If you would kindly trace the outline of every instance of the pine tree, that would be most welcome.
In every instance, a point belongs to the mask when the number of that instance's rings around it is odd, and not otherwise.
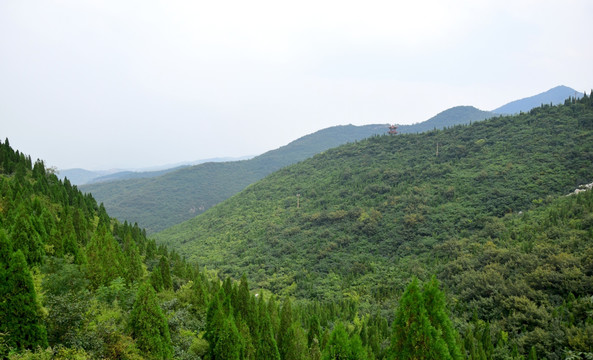
[[[258,325],[259,343],[256,352],[256,357],[259,359],[264,359],[279,360],[280,356],[275,338],[273,333],[271,321],[263,299],[263,295],[262,293],[258,302],[258,316],[259,320]]]
[[[28,210],[22,201],[16,210],[15,216],[11,230],[11,238],[15,249],[20,249],[23,253],[29,265],[40,264],[44,255],[44,248],[40,237],[33,227]]]
[[[314,339],[317,339],[317,343],[319,343],[320,336],[321,330],[320,324],[318,316],[314,314],[311,318],[309,322],[309,328],[307,336],[308,340],[308,347],[311,347],[313,345]]]
[[[393,324],[393,332],[390,351],[390,358],[395,359],[451,359],[447,346],[437,330],[430,322],[424,303],[424,299],[416,278],[414,278],[405,291],[400,300]]]
[[[157,359],[168,359],[172,358],[172,347],[167,320],[160,307],[157,302],[156,294],[149,283],[143,283],[139,289],[130,316],[130,320],[132,336],[136,339],[136,343],[139,349],[148,353]]]
[[[241,278],[237,293],[237,300],[234,306],[235,312],[237,317],[241,317],[243,319],[247,321],[249,316],[249,309],[250,295],[247,281],[245,273]]]
[[[118,277],[124,277],[125,274],[123,265],[124,263],[124,257],[119,245],[112,235],[105,226],[100,225],[95,232],[87,246],[86,255],[88,266],[89,279],[91,280],[92,285],[96,288],[102,285],[108,286],[110,282]]]
[[[124,253],[126,268],[126,278],[129,284],[138,281],[142,278],[144,271],[142,265],[142,260],[139,253],[137,246],[133,240],[131,235],[128,231],[124,238]]]
[[[445,297],[442,291],[440,291],[438,282],[435,275],[433,276],[430,281],[423,286],[423,293],[424,305],[430,322],[440,333],[447,346],[451,358],[455,360],[461,359],[462,357],[457,341],[457,335],[454,329],[448,314]]]
[[[37,299],[37,295],[34,286],[32,276],[27,266],[27,263],[23,254],[19,249],[12,253],[5,284],[2,284],[2,292],[5,296],[0,315],[0,332],[7,334],[7,340],[8,346],[13,347],[19,350],[28,349],[34,349],[39,346],[43,348],[48,346],[46,330],[42,324],[41,309]]]
[[[172,289],[172,281],[170,273],[170,266],[169,261],[167,257],[163,255],[160,259],[159,262],[159,267],[161,274],[163,285],[164,290],[168,290]]]
[[[290,299],[288,297],[284,300],[281,311],[280,324],[279,330],[277,336],[277,342],[280,355],[283,360],[287,358],[292,345],[291,343],[294,339],[293,329],[292,324],[293,320],[292,315],[292,307]]]
[[[322,357],[323,360],[346,359],[350,359],[349,341],[347,333],[343,323],[339,322],[335,327],[330,336],[329,341],[323,352]]]

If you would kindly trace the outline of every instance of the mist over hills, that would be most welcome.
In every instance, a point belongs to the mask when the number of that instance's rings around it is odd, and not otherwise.
[[[118,169],[93,171],[79,168],[59,170],[58,175],[60,179],[68,178],[71,183],[75,185],[81,185],[101,182],[123,180],[137,178],[147,178],[159,176],[186,167],[200,164],[208,162],[221,162],[245,160],[254,156],[243,156],[241,157],[221,157],[197,160],[190,162],[181,162],[181,163],[156,166],[140,169],[128,170]]]
[[[572,97],[580,98],[584,94],[569,87],[561,85],[553,88],[545,92],[529,97],[513,101],[491,111],[494,113],[501,114],[515,114],[528,111],[543,104],[548,104],[557,105],[563,103],[567,98]]]
[[[150,232],[157,232],[201,213],[210,207],[240,191],[248,185],[283,167],[308,158],[320,152],[345,143],[361,140],[370,136],[383,134],[388,130],[386,125],[353,126],[353,125],[326,128],[298,139],[278,149],[273,150],[245,162],[239,161],[162,170],[156,172],[120,173],[97,178],[91,182],[100,180],[105,182],[85,185],[80,188],[91,193],[98,201],[103,203],[110,214],[121,220],[136,222]],[[500,115],[494,112],[484,111],[471,106],[458,106],[446,110],[423,122],[411,125],[398,125],[398,133],[418,133],[463,124],[467,124]],[[558,87],[529,98],[513,102],[513,106],[525,108],[534,103],[548,103],[552,95],[557,103],[563,94],[576,93],[572,89],[565,87]]]
[[[361,139],[387,131],[387,125],[374,125],[358,126],[348,125],[328,128],[303,137],[284,146],[248,160],[227,162],[211,162],[184,168],[157,177],[132,179],[84,185],[80,187],[83,191],[92,193],[108,210],[115,217],[123,221],[137,222],[149,232],[155,232],[190,218],[238,192],[250,184],[283,167],[305,159],[318,153],[341,144]]]

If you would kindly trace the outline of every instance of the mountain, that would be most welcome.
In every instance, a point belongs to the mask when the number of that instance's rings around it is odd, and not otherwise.
[[[497,116],[499,115],[492,112],[480,110],[472,106],[458,106],[446,110],[423,122],[411,125],[399,125],[397,131],[400,133],[416,133],[428,131],[436,129],[441,129],[452,126],[462,124],[467,124]]]
[[[285,166],[305,159],[327,149],[349,142],[360,140],[370,136],[385,133],[388,125],[373,125],[357,127],[352,125],[333,127],[305,136],[283,147],[266,153],[245,163],[238,162],[216,165],[211,164],[175,171],[171,169],[162,172],[128,173],[123,174],[127,179],[123,182],[117,181],[101,184],[91,184],[81,187],[85,191],[92,192],[97,200],[104,203],[109,212],[119,219],[136,222],[152,233],[186,220],[233,195],[248,185]],[[423,122],[411,125],[399,125],[398,133],[416,133],[479,121],[499,115],[469,106],[459,106],[444,111]],[[95,180],[111,180],[121,175],[115,174],[106,178],[100,178]],[[128,179],[146,177],[148,179],[133,181]]]
[[[204,265],[214,266],[230,274],[245,271],[254,277],[264,264],[269,276],[278,272],[293,275],[302,269],[319,274],[332,272],[347,275],[358,260],[368,268],[373,261],[378,265],[400,253],[405,254],[428,250],[436,243],[482,227],[488,218],[526,210],[549,195],[566,194],[580,184],[591,182],[593,170],[593,133],[590,129],[593,111],[588,102],[575,105],[582,113],[572,114],[571,106],[541,107],[521,116],[503,117],[428,133],[374,137],[328,150],[300,163],[281,169],[199,216],[154,235],[158,242],[169,245],[183,255]]]
[[[244,156],[242,157],[220,157],[198,160],[190,162],[180,162],[182,163],[155,166],[134,170],[107,170],[93,171],[79,168],[59,170],[57,175],[61,179],[67,178],[73,185],[81,185],[99,182],[116,181],[137,178],[145,178],[156,177],[179,169],[183,167],[200,164],[208,162],[221,162],[241,160],[246,160],[254,156]]]
[[[515,114],[528,111],[543,104],[550,104],[555,105],[563,103],[567,98],[572,97],[580,98],[584,94],[565,86],[557,86],[545,92],[526,98],[513,101],[498,108],[491,111],[497,114]]]
[[[106,182],[124,180],[131,179],[146,178],[150,178],[159,176],[181,169],[190,165],[183,165],[181,166],[173,167],[155,171],[120,171],[110,174],[101,176],[97,176],[89,180],[82,185],[87,184]]]
[[[328,128],[303,137],[275,150],[270,151],[249,160],[216,163],[212,162],[184,168],[156,177],[135,179],[83,185],[81,189],[92,194],[99,201],[103,203],[110,213],[119,219],[137,223],[151,233],[161,230],[188,219],[235,194],[250,184],[283,167],[300,161],[320,152],[347,142],[356,141],[377,134],[384,133],[387,129],[387,125],[374,125],[358,126],[348,125]]]
[[[435,273],[449,294],[455,321],[463,335],[475,339],[486,333],[491,342],[484,358],[493,358],[494,346],[503,354],[532,352],[560,358],[570,351],[592,352],[588,345],[570,345],[588,331],[586,311],[593,311],[590,295],[593,291],[593,254],[590,243],[593,232],[593,198],[591,192],[567,197],[579,184],[591,183],[593,171],[593,100],[587,97],[558,106],[543,106],[521,115],[499,117],[467,125],[423,133],[373,137],[326,151],[302,162],[279,170],[197,217],[154,235],[158,242],[209,269],[217,269],[219,276],[244,274],[256,286],[280,295],[324,302],[347,298],[360,302],[360,309],[388,303],[401,294],[408,278],[428,279]],[[572,308],[588,309],[571,321]],[[465,351],[474,351],[475,340],[466,340]]]
[[[66,169],[58,171],[58,178],[62,180],[66,177],[73,184],[77,185],[84,184],[98,177],[105,176],[113,173],[118,172],[118,170],[106,171],[94,171],[78,168],[74,168],[72,169]]]

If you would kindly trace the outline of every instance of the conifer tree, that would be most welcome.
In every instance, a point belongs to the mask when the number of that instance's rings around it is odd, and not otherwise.
[[[80,249],[77,239],[77,236],[73,224],[71,216],[67,215],[61,231],[62,243],[62,247],[64,254],[72,254],[75,263],[80,265],[85,263],[86,261],[84,254]]]
[[[168,290],[172,289],[172,281],[170,273],[170,266],[168,258],[165,255],[161,256],[161,257],[159,261],[159,267],[161,274],[163,285],[164,290]]]
[[[136,341],[138,348],[150,354],[156,359],[170,359],[172,356],[172,347],[167,320],[158,304],[155,292],[149,283],[144,283],[139,289],[130,316],[131,332]]]
[[[43,245],[40,237],[33,227],[29,213],[29,212],[23,202],[20,202],[16,211],[11,230],[11,237],[15,250],[20,249],[30,265],[40,264],[44,253]]]
[[[442,291],[440,291],[438,282],[435,275],[433,276],[430,281],[423,286],[423,293],[424,305],[430,322],[441,335],[446,344],[452,359],[457,360],[462,358],[462,356],[457,341],[457,335],[454,329],[448,314],[445,297]]]
[[[0,314],[0,331],[7,334],[8,342],[9,346],[20,350],[27,349],[34,349],[39,346],[43,348],[48,346],[46,330],[42,324],[41,309],[37,299],[37,295],[34,286],[32,276],[27,266],[27,263],[23,254],[19,249],[12,253],[8,273],[6,277],[6,283],[2,285],[5,298],[2,305],[2,311]]]
[[[319,342],[321,330],[320,324],[318,316],[314,314],[311,318],[309,324],[309,328],[307,336],[308,342],[308,347],[311,347],[313,345],[314,339],[317,339],[317,343],[319,344]]]
[[[366,360],[366,352],[364,351],[360,337],[355,334],[350,340],[343,323],[339,322],[332,332],[328,343],[322,354],[322,359],[326,360],[343,359],[349,359]]]
[[[391,342],[390,355],[390,359],[451,359],[447,346],[437,330],[430,322],[424,303],[424,299],[416,278],[414,278],[405,291],[400,300],[393,324],[393,333]]]
[[[92,236],[91,240],[87,246],[86,255],[88,266],[89,279],[91,280],[91,284],[96,288],[102,285],[107,286],[110,282],[118,277],[124,277],[123,262],[124,264],[123,254],[119,245],[112,235],[104,225],[100,225]]]
[[[231,315],[226,316],[222,323],[217,340],[212,353],[212,360],[236,360],[240,359],[240,353],[241,347],[239,333],[233,320],[232,313]]]
[[[293,320],[292,315],[292,307],[290,299],[288,297],[284,300],[281,311],[280,324],[277,336],[277,342],[280,355],[283,360],[287,358],[292,345],[291,342],[293,341],[294,337],[292,324]]]
[[[280,356],[275,338],[273,333],[271,321],[263,298],[263,294],[260,294],[260,297],[258,301],[258,313],[259,323],[258,321],[259,329],[258,327],[259,340],[256,353],[256,357],[259,359],[263,359],[280,360]]]
[[[248,287],[247,279],[244,273],[241,278],[237,293],[237,300],[234,308],[237,315],[238,316],[247,321],[249,315],[249,307],[250,295]]]
[[[142,260],[139,253],[137,246],[133,240],[131,235],[128,231],[124,238],[124,254],[126,266],[126,278],[129,283],[135,282],[141,279],[144,271],[142,265]]]
[[[155,291],[160,293],[163,289],[163,283],[162,274],[160,270],[158,264],[153,270],[150,275],[150,283]]]

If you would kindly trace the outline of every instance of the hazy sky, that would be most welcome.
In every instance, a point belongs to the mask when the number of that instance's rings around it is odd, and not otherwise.
[[[472,105],[486,111],[562,84],[588,93],[593,86],[592,1],[501,0],[419,1],[256,1],[165,1],[1,0],[0,5],[0,139],[8,137],[14,148],[61,169],[79,167],[90,169],[136,168],[214,157],[252,155],[274,149],[304,135],[334,125],[384,123],[408,124],[423,121],[446,109],[458,105]]]

